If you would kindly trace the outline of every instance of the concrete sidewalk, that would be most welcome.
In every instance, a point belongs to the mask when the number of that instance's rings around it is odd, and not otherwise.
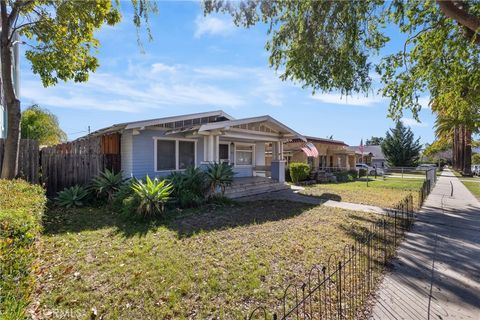
[[[412,231],[408,233],[398,252],[398,258],[393,263],[393,271],[387,274],[377,293],[371,317],[377,319],[480,319],[480,203],[450,171],[445,171],[442,175],[417,216],[417,220]],[[453,185],[453,196],[449,195]]]

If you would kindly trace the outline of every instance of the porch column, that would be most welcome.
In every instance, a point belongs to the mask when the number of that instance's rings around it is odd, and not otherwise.
[[[277,141],[277,142],[272,143],[272,156],[271,171],[271,175],[272,179],[276,180],[281,183],[285,182],[285,162],[283,159],[283,146],[281,141]]]
[[[213,162],[215,158],[214,151],[214,140],[215,140],[213,135],[209,135],[208,138],[207,157],[207,161],[209,162]]]
[[[216,135],[215,138],[214,155],[214,161],[218,163],[219,161],[219,135]]]

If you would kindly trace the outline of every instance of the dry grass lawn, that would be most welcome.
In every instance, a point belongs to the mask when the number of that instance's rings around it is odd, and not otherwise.
[[[170,218],[163,222],[139,222],[122,220],[115,213],[103,208],[91,208],[64,210],[50,209],[45,219],[45,230],[41,240],[41,256],[37,294],[34,308],[39,318],[67,316],[74,318],[89,318],[93,312],[101,319],[236,319],[243,318],[248,311],[259,302],[274,307],[285,283],[295,279],[304,279],[308,269],[315,263],[323,263],[331,253],[339,251],[348,243],[353,243],[356,236],[367,226],[380,217],[369,214],[284,201],[263,201],[232,205],[227,207],[210,207],[190,212],[184,212],[182,217]]]
[[[415,179],[387,178],[386,180],[380,179],[369,181],[367,188],[366,181],[360,181],[332,184],[318,184],[306,187],[303,193],[307,195],[316,196],[323,199],[348,202],[378,206],[386,208],[392,208],[401,200],[411,193],[413,196],[415,209],[418,205],[418,192],[423,184],[423,180]]]

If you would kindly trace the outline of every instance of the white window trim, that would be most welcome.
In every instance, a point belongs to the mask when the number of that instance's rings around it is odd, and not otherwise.
[[[187,169],[179,169],[179,142],[181,141],[194,142],[194,167],[197,167],[197,140],[195,139],[178,138],[160,137],[153,137],[154,143],[154,172],[161,173],[176,171],[183,171]],[[159,140],[170,141],[175,141],[175,169],[162,170],[158,170],[157,167],[157,141]]]
[[[245,168],[254,167],[255,165],[255,144],[253,143],[241,143],[235,142],[234,145],[234,167]],[[237,150],[237,146],[251,146],[252,148],[252,164],[250,165],[238,165],[237,162],[237,158],[236,154]],[[250,151],[242,150],[240,151],[244,151],[248,152]]]

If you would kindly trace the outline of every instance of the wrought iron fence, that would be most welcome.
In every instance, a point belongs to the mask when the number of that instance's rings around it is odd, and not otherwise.
[[[410,195],[405,198],[393,209],[386,210],[385,219],[372,224],[359,234],[354,244],[345,246],[342,252],[330,256],[325,264],[316,265],[311,268],[305,281],[298,283],[291,283],[286,286],[276,308],[270,309],[265,306],[258,306],[247,315],[247,319],[272,319],[276,320],[297,319],[357,319],[365,309],[365,303],[374,290],[384,267],[395,254],[397,248],[405,232],[410,229],[414,221],[413,197]]]

